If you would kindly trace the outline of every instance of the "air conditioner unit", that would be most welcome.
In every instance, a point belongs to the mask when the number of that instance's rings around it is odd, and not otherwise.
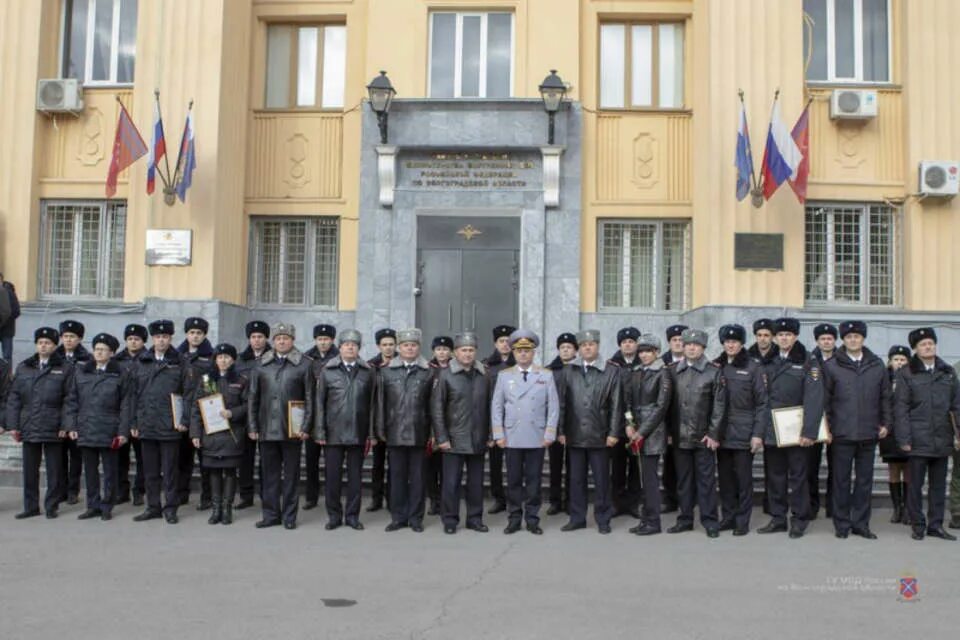
[[[861,120],[875,118],[877,114],[877,93],[873,90],[837,89],[831,93],[830,108],[830,119],[846,119]]]
[[[918,191],[922,196],[952,197],[957,195],[960,190],[960,163],[956,162],[930,161],[921,161],[919,167],[919,182]]]
[[[38,83],[36,105],[38,111],[48,113],[80,113],[84,107],[82,96],[82,87],[78,79],[68,78],[62,79],[41,79]]]

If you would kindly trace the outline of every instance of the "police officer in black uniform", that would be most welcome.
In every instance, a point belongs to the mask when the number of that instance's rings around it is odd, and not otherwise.
[[[825,503],[827,508],[827,517],[832,517],[832,488],[833,468],[831,452],[831,445],[818,442],[808,448],[810,456],[808,463],[808,478],[810,493],[810,520],[816,520],[820,507],[819,474],[824,448],[827,453],[827,473]],[[836,326],[829,323],[820,323],[814,327],[813,333],[817,346],[813,349],[812,354],[817,360],[822,371],[824,365],[834,354],[836,347],[836,341],[839,336]]]
[[[334,343],[337,333],[336,328],[332,325],[320,323],[313,327],[314,346],[302,354],[310,361],[313,377],[319,376],[325,366],[330,360],[339,355],[339,350]],[[307,439],[304,443],[305,455],[305,495],[304,510],[311,510],[317,506],[320,492],[320,480],[319,463],[323,448],[311,439]]]
[[[141,443],[138,438],[130,438],[118,449],[118,490],[116,503],[120,504],[131,500],[130,464],[131,449],[137,461],[134,481],[132,487],[132,498],[134,506],[143,506],[144,482]],[[124,329],[125,348],[115,355],[114,359],[125,371],[131,369],[136,360],[145,348],[145,344],[148,338],[148,332],[146,326],[139,324],[129,324]]]
[[[210,325],[205,319],[198,317],[188,317],[184,324],[186,339],[179,345],[177,350],[181,355],[187,377],[184,392],[184,398],[193,398],[196,388],[200,383],[203,375],[212,373],[214,366],[213,346],[206,337]],[[194,447],[188,432],[181,439],[179,459],[178,491],[182,505],[188,504],[195,459],[202,458],[202,451]],[[209,510],[211,506],[211,497],[209,473],[201,464],[201,496],[197,507],[198,511]],[[190,410],[188,407],[188,420]]]
[[[640,477],[639,458],[629,454],[626,444],[628,440],[625,436],[611,451],[611,499],[614,510],[614,517],[626,514],[640,520],[639,506],[642,498]],[[620,329],[617,334],[618,351],[610,358],[609,363],[619,368],[624,377],[623,385],[628,383],[633,368],[637,363],[637,342],[640,337],[640,330],[633,326]]]
[[[78,502],[83,466],[83,460],[81,452],[76,442],[68,438],[63,441],[62,453],[62,475],[64,482],[62,489],[61,501],[72,505]],[[83,346],[82,341],[85,334],[85,326],[81,322],[69,319],[60,323],[59,327],[61,344],[57,348],[57,352],[67,364],[78,365],[88,362],[91,356],[88,350]]]
[[[555,515],[566,511],[569,500],[569,467],[565,446],[556,439],[549,448],[549,499],[550,505],[546,511],[546,515]],[[567,364],[573,361],[577,355],[577,339],[574,333],[566,332],[560,334],[557,338],[556,343],[558,354],[547,367],[554,373],[556,383],[558,373]]]
[[[269,325],[265,322],[258,319],[247,323],[245,329],[248,345],[239,355],[235,365],[236,372],[249,380],[250,372],[259,366],[262,356],[271,350],[269,342],[270,332]],[[243,453],[238,473],[238,485],[239,501],[234,507],[239,510],[252,507],[254,503],[254,495],[259,493],[255,484],[254,472],[256,467],[257,442],[243,437]]]
[[[675,467],[674,440],[671,421],[668,409],[667,422],[667,441],[666,450],[663,457],[663,464],[662,481],[664,493],[661,508],[661,513],[671,513],[677,511],[678,507],[677,472]],[[663,362],[669,367],[683,361],[683,347],[682,334],[688,327],[682,324],[670,325],[666,330],[667,349],[662,356]]]
[[[513,326],[504,324],[493,328],[493,338],[495,346],[494,352],[482,363],[486,370],[486,374],[489,378],[488,384],[491,390],[495,388],[496,378],[500,371],[516,364],[510,345],[510,335],[517,329]],[[496,514],[506,510],[506,496],[504,486],[503,468],[504,462],[504,451],[497,447],[491,447],[489,454],[489,471],[490,493],[494,503],[487,513]]]
[[[436,447],[436,441],[431,436],[428,448],[426,477],[425,482],[430,504],[428,512],[429,515],[440,515],[443,459]],[[431,348],[434,357],[428,363],[435,377],[440,370],[449,367],[452,356],[454,345],[453,338],[448,336],[437,336],[432,339]]]
[[[366,510],[371,513],[382,509],[385,498],[389,506],[386,470],[387,449],[385,443],[379,440],[373,447],[373,458],[371,472],[371,501]],[[391,328],[384,328],[375,332],[375,339],[379,352],[376,356],[367,362],[376,369],[387,367],[396,356],[397,348],[397,332]]]

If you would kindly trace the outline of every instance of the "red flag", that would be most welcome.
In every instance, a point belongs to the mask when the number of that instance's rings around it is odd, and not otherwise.
[[[791,131],[791,136],[801,152],[802,160],[798,166],[795,178],[788,181],[801,204],[805,204],[809,171],[809,160],[810,156],[809,143],[809,101]]]
[[[115,196],[118,177],[119,173],[128,167],[134,162],[147,153],[148,149],[124,106],[120,103],[121,109],[116,132],[111,161],[106,182],[106,197]]]

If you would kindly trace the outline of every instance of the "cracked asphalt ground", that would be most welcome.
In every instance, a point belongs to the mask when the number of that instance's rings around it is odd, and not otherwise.
[[[563,516],[544,517],[544,536],[502,534],[504,515],[486,516],[489,534],[464,530],[446,536],[437,518],[428,517],[424,534],[404,530],[386,534],[387,513],[363,514],[366,531],[323,531],[323,509],[302,512],[298,530],[254,529],[258,511],[242,510],[233,526],[211,525],[192,505],[181,510],[181,524],[131,521],[138,509],[123,504],[110,522],[76,520],[82,506],[64,507],[58,520],[13,520],[20,505],[19,489],[0,489],[0,639],[44,638],[195,638],[372,639],[523,638],[756,638],[829,637],[840,632],[851,638],[935,637],[960,624],[960,542],[911,541],[907,527],[887,523],[889,510],[874,510],[876,541],[834,539],[831,525],[820,518],[803,540],[789,540],[786,535],[707,538],[702,531],[641,539],[626,532],[636,521],[617,517],[612,535],[600,536],[594,528],[562,534]],[[897,600],[902,576],[916,576],[920,597],[911,603]],[[766,522],[757,510],[752,526]]]

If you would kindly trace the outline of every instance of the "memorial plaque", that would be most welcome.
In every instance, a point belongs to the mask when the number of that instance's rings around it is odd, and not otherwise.
[[[784,265],[783,258],[783,234],[735,233],[735,269],[774,270],[782,270]]]
[[[190,266],[192,259],[192,229],[148,229],[146,235],[146,250],[145,261],[148,266]]]

